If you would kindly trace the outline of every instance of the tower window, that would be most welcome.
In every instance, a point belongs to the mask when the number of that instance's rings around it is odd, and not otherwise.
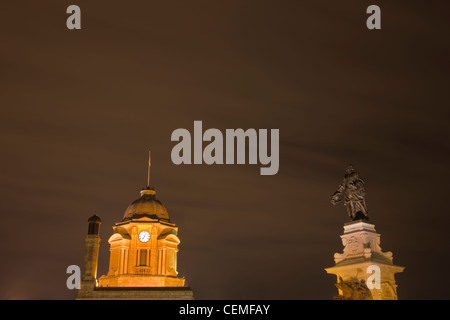
[[[142,266],[146,266],[147,264],[147,251],[149,250],[145,249],[140,249],[142,250],[139,250],[140,255],[139,256],[139,265]]]

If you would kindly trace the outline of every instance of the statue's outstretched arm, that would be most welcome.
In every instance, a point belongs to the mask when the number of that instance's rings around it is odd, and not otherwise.
[[[340,184],[336,192],[332,195],[331,199],[331,203],[334,205],[338,202],[340,202],[343,198],[343,193],[345,189],[345,181],[342,181],[344,182]]]

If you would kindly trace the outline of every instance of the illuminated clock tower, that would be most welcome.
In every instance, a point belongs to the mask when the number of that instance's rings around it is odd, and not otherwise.
[[[109,273],[96,279],[92,277],[82,283],[82,287],[78,294],[77,299],[193,299],[193,294],[191,288],[185,286],[185,278],[178,277],[177,264],[177,254],[180,241],[177,235],[179,230],[176,225],[170,221],[169,215],[166,209],[155,196],[157,192],[153,189],[148,187],[140,192],[140,198],[131,203],[126,210],[122,220],[113,226],[113,233],[108,240],[110,247]],[[99,236],[96,242],[91,242],[92,235],[88,234],[89,239],[86,243],[85,258],[92,265],[97,266],[97,256],[91,257],[98,249]],[[96,271],[86,267],[84,272],[95,276]],[[89,247],[96,245],[94,250]]]
[[[126,210],[122,221],[116,224],[113,228],[114,232],[108,241],[110,245],[110,262],[108,274],[99,278],[98,287],[183,287],[186,279],[177,277],[177,256],[179,240],[177,236],[178,228],[170,220],[167,210],[155,197],[156,191],[148,188],[141,191],[141,197],[132,203]]]

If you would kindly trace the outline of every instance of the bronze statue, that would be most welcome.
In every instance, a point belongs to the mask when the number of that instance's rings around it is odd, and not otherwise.
[[[334,300],[373,300],[372,294],[370,290],[367,286],[364,279],[361,279],[361,281],[343,281],[341,277],[339,277],[339,281],[334,285],[343,293],[334,297]]]
[[[343,200],[347,210],[349,216],[352,221],[361,219],[368,220],[368,213],[367,208],[365,202],[365,198],[364,181],[360,178],[358,173],[354,171],[353,165],[348,165],[347,169],[342,182],[339,186],[337,190],[333,195],[330,202],[334,205],[339,202]]]

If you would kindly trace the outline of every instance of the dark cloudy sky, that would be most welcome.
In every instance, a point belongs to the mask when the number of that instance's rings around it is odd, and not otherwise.
[[[450,299],[450,269],[448,192],[449,188],[449,34],[448,1],[207,1],[95,1],[19,0],[2,3],[0,15],[0,112],[1,182],[0,299],[73,299],[76,293],[66,288],[66,267],[73,264],[82,265],[87,218],[94,213],[102,218],[99,275],[107,273],[109,248],[107,241],[115,223],[121,220],[128,204],[139,197],[139,191],[146,183],[147,152],[152,149],[152,185],[178,227],[181,240],[178,269],[199,299],[329,299],[336,294],[335,277],[322,270],[333,265],[333,254],[342,250],[340,235],[347,217],[343,206],[333,207],[328,200],[340,182],[347,164],[352,163],[366,181],[368,209],[381,239],[382,249],[394,252],[394,263],[407,268],[397,279],[400,299]],[[193,120],[202,120],[204,128],[255,128],[280,129],[280,170],[276,176],[259,176],[259,165],[174,165],[170,159],[172,131],[178,128],[193,130]],[[66,27],[66,7],[72,3],[82,7],[82,31],[69,31]],[[382,30],[370,31],[366,28],[366,7],[378,3],[382,12]]]

